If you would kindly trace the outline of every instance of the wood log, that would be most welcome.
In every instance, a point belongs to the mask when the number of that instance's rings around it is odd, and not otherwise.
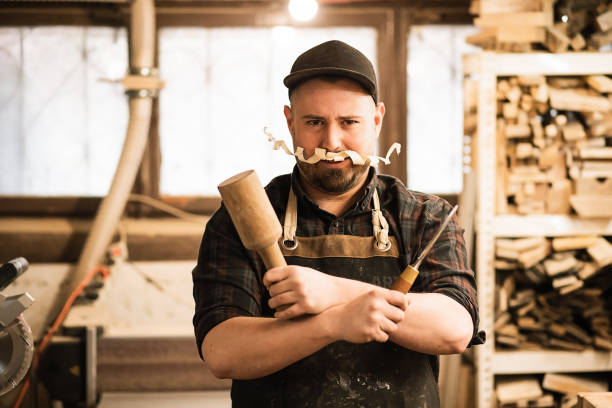
[[[551,87],[549,91],[550,93],[550,104],[552,108],[560,110],[568,110],[586,112],[606,112],[610,110],[610,101],[606,98],[602,96],[590,95],[579,92],[575,90],[554,88]]]
[[[507,124],[504,130],[506,138],[527,138],[531,136],[531,126],[524,124]]]
[[[595,90],[600,93],[607,93],[612,92],[612,79],[604,75],[592,75],[586,77],[586,81],[588,85]]]
[[[502,114],[505,119],[514,119],[517,117],[518,111],[518,107],[516,104],[509,102],[502,104]]]
[[[586,138],[586,133],[581,123],[576,121],[577,122],[571,122],[562,127],[562,132],[564,140],[568,142],[572,142]]]

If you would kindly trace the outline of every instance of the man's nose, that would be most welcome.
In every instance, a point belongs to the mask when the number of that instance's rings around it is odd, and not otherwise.
[[[342,150],[342,129],[336,124],[332,123],[326,127],[321,145],[321,147],[329,151],[336,152]]]

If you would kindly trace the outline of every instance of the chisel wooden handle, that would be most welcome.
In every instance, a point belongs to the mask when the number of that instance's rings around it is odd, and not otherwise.
[[[399,277],[395,281],[392,285],[390,289],[399,291],[405,294],[409,292],[411,288],[419,273],[417,269],[410,265],[408,265]]]
[[[247,249],[257,251],[261,257],[267,269],[279,266],[287,266],[286,262],[278,245],[278,241],[282,232],[282,228],[274,210],[254,170],[248,170],[232,177],[219,184],[218,189],[243,244]]]

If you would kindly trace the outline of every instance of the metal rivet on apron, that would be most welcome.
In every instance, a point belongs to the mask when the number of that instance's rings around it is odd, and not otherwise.
[[[281,241],[281,245],[287,250],[291,251],[296,249],[298,246],[298,241],[294,239],[295,240],[283,240]],[[286,242],[292,242],[294,243],[290,246],[287,246]]]

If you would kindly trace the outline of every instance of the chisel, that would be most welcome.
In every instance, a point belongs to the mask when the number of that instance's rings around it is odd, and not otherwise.
[[[446,227],[459,207],[456,205],[448,215],[438,230],[435,235],[423,250],[413,265],[408,265],[392,285],[390,289],[399,291],[405,294],[409,292],[419,273],[418,269],[423,261]]]

